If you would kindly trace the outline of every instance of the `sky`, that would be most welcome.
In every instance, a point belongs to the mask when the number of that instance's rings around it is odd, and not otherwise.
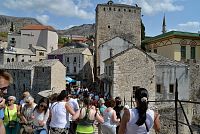
[[[57,29],[66,29],[76,25],[89,24],[95,23],[95,9],[97,4],[103,3],[107,3],[108,0],[0,0],[0,14],[3,15],[22,17],[31,17],[35,18],[41,22],[45,25],[50,25]],[[200,4],[200,0],[113,0],[114,3],[119,3],[133,5],[137,4],[142,8],[142,12],[141,17],[145,26],[146,30],[145,31],[147,36],[155,36],[161,34],[162,28],[162,22],[164,14],[166,18],[166,25],[167,31],[175,30],[189,32],[193,32],[197,33],[200,29],[200,10],[199,6]]]

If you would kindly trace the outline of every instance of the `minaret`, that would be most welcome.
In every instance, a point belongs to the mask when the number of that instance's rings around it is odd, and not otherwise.
[[[166,28],[165,15],[164,13],[162,28],[162,34],[166,33],[166,31],[167,33]]]

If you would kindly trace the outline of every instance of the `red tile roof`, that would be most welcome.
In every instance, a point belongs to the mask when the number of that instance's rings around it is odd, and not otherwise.
[[[38,25],[34,25],[32,24],[30,25],[25,26],[20,30],[46,30],[55,31],[55,29],[51,26]]]

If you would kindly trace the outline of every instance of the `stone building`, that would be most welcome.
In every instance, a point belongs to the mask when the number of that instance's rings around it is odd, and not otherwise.
[[[66,69],[66,75],[70,77],[79,81],[86,82],[87,84],[91,84],[93,81],[93,56],[88,48],[79,48],[67,47],[63,47],[48,54],[48,59],[58,59],[65,65]]]
[[[46,59],[47,55],[47,53],[46,49],[40,46],[34,46],[30,45],[28,49],[17,48],[13,47],[0,48],[0,64],[5,64],[11,62],[25,62],[40,61]]]
[[[186,101],[191,99],[191,95],[193,92],[191,87],[190,89],[190,85],[192,82],[190,78],[190,67],[189,65],[184,63],[184,62],[175,61],[163,56],[153,53],[148,53],[151,57],[155,59],[156,71],[156,88],[155,86],[156,91],[156,95],[155,99],[158,101],[167,100],[174,100],[175,98],[176,79],[177,79],[178,85],[178,96],[179,100],[183,100]],[[155,104],[158,109],[159,113],[161,116],[161,133],[174,134],[176,129],[175,124],[175,109],[174,101],[170,102],[156,102]],[[192,122],[193,110],[193,105],[188,103],[182,103],[182,104],[187,115],[187,117],[190,123]],[[183,112],[180,107],[180,105],[178,105],[178,118],[180,122],[186,123],[185,116],[184,118]],[[182,134],[189,133],[189,131],[188,126],[184,125],[180,123],[179,126],[179,133]]]
[[[178,84],[179,100],[190,100],[191,96],[193,90],[190,85],[192,83],[190,72],[189,65],[152,53],[146,53],[136,47],[132,47],[121,52],[104,61],[105,65],[105,72],[102,76],[102,80],[104,83],[104,94],[110,96],[114,97],[119,96],[124,100],[125,97],[126,102],[130,107],[130,102],[131,98],[134,94],[134,92],[138,87],[142,87],[147,88],[149,92],[150,98],[149,100],[155,100],[159,101],[166,100],[174,100],[175,92],[175,87],[176,79],[178,80]],[[176,130],[175,125],[175,117],[174,102],[170,103],[157,102],[155,103],[150,103],[150,108],[155,108],[155,105],[161,116],[161,133],[173,134]],[[183,104],[184,109],[186,112],[190,123],[192,122],[194,107],[190,104]],[[186,123],[183,113],[178,105],[178,117],[180,122]],[[179,124],[179,133],[189,133],[189,130],[187,126]]]
[[[156,86],[155,80],[156,76],[155,67],[155,60],[147,54],[141,50],[136,47],[132,47],[121,52],[104,61],[105,65],[105,73],[103,78],[104,84],[104,92],[106,95],[108,94],[113,97],[119,96],[124,100],[125,97],[126,101],[130,101],[132,96],[133,96],[135,91],[138,87],[142,87],[148,89],[150,96],[150,100],[155,100],[155,84]]]
[[[66,69],[62,63],[58,60],[42,60],[44,61],[36,62],[20,62],[8,63],[0,66],[1,69],[5,69],[12,75],[13,79],[13,83],[10,87],[8,91],[9,94],[15,96],[19,99],[22,95],[23,91],[28,90],[34,98],[35,98],[37,102],[40,97],[39,98],[38,92],[45,90],[53,90],[53,92],[58,92],[64,89],[65,89],[66,84],[65,77],[66,73]]]
[[[149,38],[143,41],[144,45],[145,43],[146,49],[148,52],[153,52],[164,56],[174,60],[181,61],[181,60],[186,61],[189,59],[200,60],[200,38],[199,33],[193,33],[177,31],[171,31],[151,38]]]
[[[104,60],[105,60],[112,57],[113,56],[125,50],[134,46],[135,45],[130,42],[126,40],[119,37],[116,37],[112,38],[112,39],[105,42],[100,45],[98,49],[99,50],[100,60],[99,58],[100,62],[100,77],[103,73],[104,75]]]
[[[190,98],[191,89],[190,88],[190,78],[189,65],[185,64],[186,63],[176,61],[160,55],[153,53],[149,53],[147,54],[156,60],[155,64],[156,66],[156,100],[173,100],[175,95],[176,78],[178,82],[178,86],[179,98],[181,100],[189,100]]]
[[[58,35],[53,27],[49,26],[39,25],[27,25],[21,29],[20,33],[9,33],[8,36],[8,45],[12,47],[26,49],[28,49],[30,45],[34,46],[38,46],[42,47],[46,49],[47,53],[49,53],[54,50],[58,49]]]
[[[98,4],[96,8],[96,57],[96,62],[95,64],[96,72],[99,76],[99,69],[100,65],[99,58],[99,54],[98,49],[99,45],[117,36],[121,37],[140,47],[141,43],[141,9],[140,7],[122,4],[117,4],[110,0],[108,3],[104,4]]]

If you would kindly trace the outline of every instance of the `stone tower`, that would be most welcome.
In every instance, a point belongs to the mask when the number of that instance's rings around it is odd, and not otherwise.
[[[129,41],[139,47],[141,46],[141,8],[136,5],[136,6],[127,5],[123,4],[116,4],[111,0],[109,0],[108,3],[104,4],[98,4],[96,8],[96,42],[95,46],[96,52],[96,61],[97,75],[98,73],[99,61],[99,57],[98,48],[101,44],[117,36],[118,36],[125,39],[125,40]]]

